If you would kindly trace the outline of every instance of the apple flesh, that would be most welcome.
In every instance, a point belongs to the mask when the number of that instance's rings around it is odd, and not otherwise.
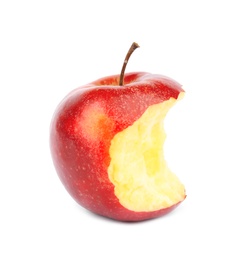
[[[164,158],[163,145],[166,137],[163,126],[165,117],[169,109],[185,94],[179,83],[165,76],[141,72],[124,74],[124,86],[118,84],[120,75],[115,75],[103,78],[74,90],[60,103],[52,119],[50,141],[51,152],[56,170],[61,181],[71,196],[83,207],[97,214],[110,218],[122,221],[140,221],[161,216],[171,211],[183,201],[186,196],[184,186],[176,176],[168,167]]]

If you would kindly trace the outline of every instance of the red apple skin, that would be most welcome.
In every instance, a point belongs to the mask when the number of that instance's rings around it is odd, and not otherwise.
[[[115,134],[123,130],[134,123],[145,111],[150,106],[168,100],[170,97],[177,98],[180,92],[184,91],[179,83],[167,77],[143,72],[125,73],[123,86],[118,85],[119,79],[119,75],[115,75],[103,78],[74,90],[68,95],[64,99],[58,106],[51,122],[50,141],[51,152],[55,168],[61,181],[71,196],[83,207],[99,215],[122,221],[140,221],[161,216],[173,210],[179,203],[168,208],[150,212],[134,212],[122,206],[114,193],[114,185],[110,182],[107,171],[110,162],[109,149],[111,140]],[[96,117],[96,110],[104,115],[101,120],[94,120],[94,128],[89,125],[93,123],[89,118]]]

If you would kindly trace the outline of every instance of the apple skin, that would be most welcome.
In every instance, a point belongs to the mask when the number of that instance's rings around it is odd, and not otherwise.
[[[68,94],[58,106],[51,122],[50,135],[50,144],[51,152],[55,168],[61,181],[68,192],[81,206],[96,214],[121,221],[140,221],[155,218],[163,215],[173,210],[179,203],[167,208],[150,212],[137,212],[129,210],[122,206],[114,193],[114,187],[109,179],[107,171],[110,161],[109,151],[110,143],[115,134],[123,130],[134,123],[145,111],[150,106],[167,100],[172,97],[176,99],[180,92],[184,92],[179,83],[165,76],[152,74],[144,72],[125,73],[123,86],[118,85],[119,79],[119,75],[115,75],[103,78],[81,87],[74,90]],[[93,118],[96,117],[96,112],[105,114],[105,120],[98,120],[94,119],[94,129],[88,124],[93,124]]]

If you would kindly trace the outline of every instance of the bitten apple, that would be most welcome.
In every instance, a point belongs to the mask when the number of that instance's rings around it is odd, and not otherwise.
[[[179,83],[167,77],[143,72],[128,73],[124,74],[125,68],[131,53],[139,46],[134,42],[126,57],[121,74],[102,78],[74,90],[64,98],[57,108],[51,123],[50,146],[55,168],[62,183],[73,198],[83,207],[97,214],[110,218],[122,221],[140,221],[161,216],[171,211],[184,200],[186,196],[184,186],[176,176],[168,167],[164,157],[163,145],[166,137],[164,129],[164,119],[169,109],[184,95],[184,91]]]

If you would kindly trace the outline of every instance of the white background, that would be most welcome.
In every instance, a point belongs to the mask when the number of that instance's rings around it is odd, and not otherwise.
[[[244,217],[243,208],[244,190],[243,186],[244,162],[244,104],[243,100],[244,80],[244,9],[242,0],[220,1],[185,1],[127,0],[49,1],[8,1],[0,0],[0,7],[0,212],[0,259],[120,259],[168,259],[244,259]],[[182,84],[186,92],[185,98],[170,111],[166,123],[168,138],[165,146],[167,159],[171,169],[178,175],[186,187],[188,197],[175,211],[164,217],[140,223],[122,223],[95,216],[78,206],[68,194],[57,177],[49,151],[49,124],[56,106],[67,93],[77,87],[104,76],[119,73],[127,50],[134,40],[141,46],[132,56],[126,71],[145,71],[166,75],[173,78]]]

